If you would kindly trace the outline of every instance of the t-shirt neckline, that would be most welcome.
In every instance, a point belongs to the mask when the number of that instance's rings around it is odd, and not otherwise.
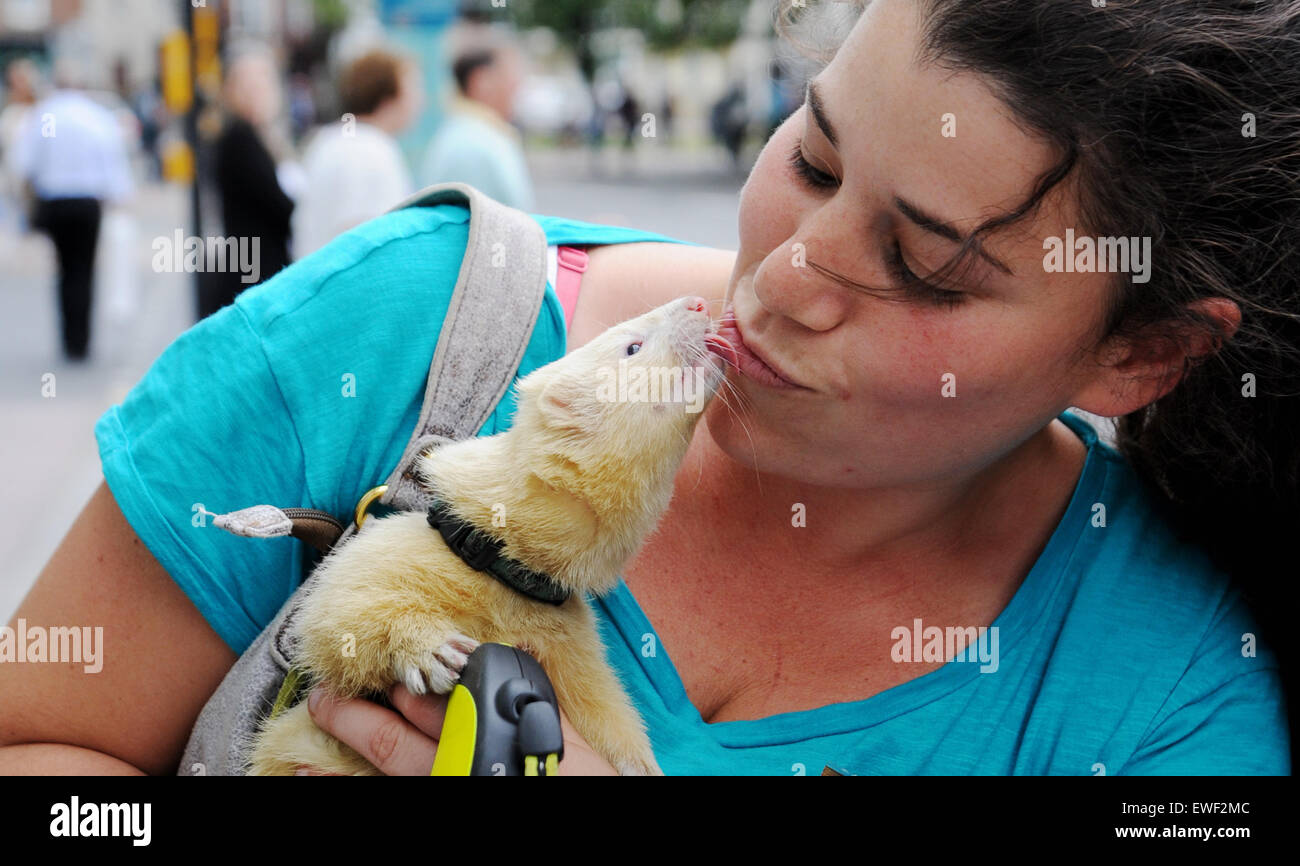
[[[959,688],[981,674],[978,661],[950,661],[922,675],[861,700],[836,703],[806,710],[783,713],[752,719],[706,723],[688,696],[675,664],[657,640],[655,657],[642,658],[643,636],[655,634],[652,626],[621,576],[617,586],[600,601],[612,613],[611,620],[639,662],[657,694],[670,711],[723,746],[739,747],[773,745],[860,730],[916,709]],[[1087,421],[1069,412],[1057,416],[1087,445],[1087,455],[1067,508],[1023,583],[990,626],[999,628],[999,671],[1016,657],[1016,636],[1034,625],[1046,612],[1088,523],[1092,503],[1099,501],[1108,464],[1096,432]]]

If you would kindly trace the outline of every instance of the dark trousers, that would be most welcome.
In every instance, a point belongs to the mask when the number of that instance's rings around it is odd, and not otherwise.
[[[86,357],[89,341],[95,256],[102,212],[100,200],[92,198],[39,199],[34,214],[33,225],[49,235],[56,249],[59,271],[59,302],[63,349],[67,357],[78,359]]]

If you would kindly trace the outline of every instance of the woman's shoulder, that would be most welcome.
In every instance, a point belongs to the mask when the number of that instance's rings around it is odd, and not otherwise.
[[[268,326],[281,317],[306,304],[338,307],[339,314],[350,319],[375,304],[405,306],[417,295],[426,296],[433,288],[447,282],[436,278],[450,275],[453,286],[468,238],[468,210],[448,204],[431,207],[412,207],[384,214],[341,234],[262,283],[240,294],[235,303],[259,326]]]
[[[1179,532],[1125,458],[1104,442],[1095,442],[1085,472],[1095,473],[1069,512],[1077,523],[1069,539],[1071,550],[1051,591],[1044,594],[1044,618],[1028,646],[1045,679],[1041,691],[1063,709],[1088,700],[1089,714],[1076,720],[1082,740],[1100,731],[1115,731],[1112,745],[1126,744],[1125,755],[1107,762],[1108,772],[1144,773],[1285,772],[1287,761],[1285,704],[1278,663],[1243,592],[1195,541]]]
[[[427,294],[431,285],[453,286],[468,236],[470,213],[464,206],[447,203],[429,207],[409,207],[381,215],[347,232],[269,280],[241,294],[238,302],[253,321],[268,325],[304,304],[351,306],[359,302],[403,305],[412,302],[412,293]],[[711,248],[646,231],[531,214],[542,228],[549,244],[580,245],[588,250],[588,262],[569,334],[569,347],[576,347],[609,327],[682,296],[702,295],[720,312],[737,252]]]
[[[570,348],[575,348],[596,336],[611,325],[634,317],[679,297],[697,295],[707,298],[714,316],[720,314],[736,258],[736,251],[659,241],[640,241],[592,246],[587,249],[589,259],[569,333]]]
[[[1059,634],[1084,638],[1078,647],[1094,662],[1122,667],[1121,658],[1150,657],[1144,671],[1179,674],[1197,657],[1212,649],[1225,674],[1244,646],[1266,664],[1274,663],[1267,647],[1261,645],[1249,607],[1234,580],[1197,541],[1179,530],[1154,490],[1143,481],[1127,459],[1078,417],[1063,419],[1084,438],[1090,449],[1073,498],[1044,558],[1048,573],[1034,583],[1044,610],[1052,610]],[[1059,649],[1075,646],[1069,639],[1057,643]]]
[[[1245,611],[1231,576],[1214,562],[1197,540],[1179,531],[1153,489],[1144,484],[1128,460],[1103,440],[1091,445],[1091,457],[1097,465],[1097,483],[1078,512],[1080,531],[1072,559],[1082,579],[1075,588],[1074,601],[1080,607],[1095,603],[1114,627],[1130,628],[1172,642],[1194,642],[1230,610],[1238,617]]]
[[[1096,443],[1096,458],[1106,469],[1095,502],[1086,503],[1086,521],[1073,558],[1077,580],[1067,594],[1070,616],[1075,626],[1087,625],[1096,660],[1107,658],[1118,665],[1120,658],[1147,658],[1147,672],[1162,670],[1185,681],[1191,675],[1222,683],[1246,673],[1276,669],[1276,658],[1261,637],[1255,615],[1234,578],[1193,538],[1178,530],[1152,489],[1143,483],[1129,462],[1106,443]]]

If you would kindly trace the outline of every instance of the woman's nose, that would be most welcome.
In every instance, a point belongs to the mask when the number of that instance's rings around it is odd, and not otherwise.
[[[809,233],[799,233],[784,245],[771,253],[756,276],[753,289],[760,303],[772,312],[785,316],[812,330],[823,331],[834,327],[847,313],[848,295],[843,288],[812,264],[813,257],[818,256],[818,264],[828,248],[827,244],[816,241],[808,243]]]

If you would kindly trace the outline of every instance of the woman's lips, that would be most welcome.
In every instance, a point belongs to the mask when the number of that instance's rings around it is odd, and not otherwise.
[[[733,308],[728,307],[718,324],[717,335],[729,343],[736,360],[732,362],[743,374],[756,381],[777,388],[796,390],[810,390],[785,378],[764,361],[745,343],[736,321]]]

